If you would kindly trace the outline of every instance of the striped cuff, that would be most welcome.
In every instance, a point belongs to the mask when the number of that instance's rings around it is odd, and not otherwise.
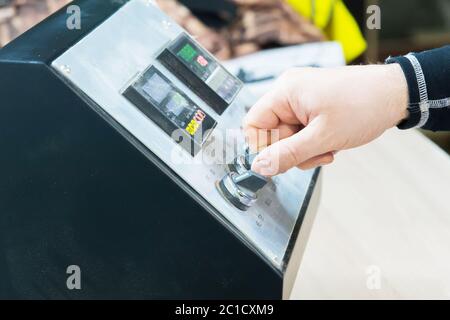
[[[409,113],[409,117],[398,125],[399,129],[419,128],[423,126],[427,123],[430,114],[429,109],[430,105],[428,95],[426,80],[420,63],[416,57],[411,53],[405,56],[395,57],[389,57],[386,61],[387,64],[394,63],[398,63],[401,67],[405,75],[407,81],[409,93],[409,105],[408,109]]]

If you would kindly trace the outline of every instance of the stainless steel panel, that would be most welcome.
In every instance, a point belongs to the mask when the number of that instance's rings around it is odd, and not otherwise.
[[[245,89],[241,91],[231,106],[220,116],[196,96],[182,83],[155,60],[164,47],[184,31],[154,5],[152,1],[142,0],[133,0],[123,6],[120,10],[78,43],[69,49],[52,63],[52,67],[98,104],[104,111],[157,156],[222,214],[221,219],[234,226],[277,270],[282,270],[284,255],[313,173],[312,171],[304,172],[296,169],[274,178],[272,183],[264,189],[256,205],[245,213],[238,210],[225,201],[215,188],[215,182],[226,174],[224,163],[207,163],[201,160],[211,160],[212,156],[208,154],[207,148],[193,158],[184,150],[176,146],[173,140],[120,94],[136,77],[152,64],[164,72],[167,77],[183,90],[202,108],[214,117],[218,123],[214,136],[225,136],[227,129],[235,129],[232,135],[234,140],[224,145],[229,161],[236,154],[236,150],[242,150],[244,141],[239,129],[241,120],[246,112],[246,108],[255,101]],[[237,148],[232,144],[237,140]]]

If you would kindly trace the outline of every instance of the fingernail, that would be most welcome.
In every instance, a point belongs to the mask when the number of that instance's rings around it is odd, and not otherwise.
[[[275,174],[272,164],[271,160],[266,158],[256,158],[252,165],[252,170],[255,172],[264,176],[271,176]]]

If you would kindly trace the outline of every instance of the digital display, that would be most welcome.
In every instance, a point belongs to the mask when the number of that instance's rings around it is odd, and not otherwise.
[[[171,86],[160,76],[157,74],[153,74],[150,79],[143,84],[142,89],[150,97],[158,104],[159,104],[167,97],[171,90]]]
[[[195,93],[213,108],[217,113],[222,114],[225,110],[233,101],[242,87],[241,81],[224,69],[212,55],[202,48],[192,39],[186,34],[182,34],[176,39],[162,52],[158,58],[165,67],[167,68],[190,88]]]
[[[181,95],[175,92],[171,97],[167,104],[168,111],[170,112],[177,117],[179,117],[183,111],[190,108],[190,106],[187,100]]]
[[[178,53],[178,57],[179,56],[185,60],[186,62],[191,63],[198,54],[198,53],[190,44],[186,44]]]
[[[210,77],[218,65],[212,57],[194,44],[188,41],[185,41],[176,46],[176,56],[182,60],[185,65],[189,67],[199,78],[205,81]]]
[[[178,129],[183,133],[183,139],[187,139],[190,143],[186,143],[186,140],[182,141],[176,141],[194,156],[199,151],[213,129],[217,124],[215,120],[199,107],[186,95],[159,71],[154,67],[150,67],[138,80],[125,90],[124,96],[136,106],[170,136]]]

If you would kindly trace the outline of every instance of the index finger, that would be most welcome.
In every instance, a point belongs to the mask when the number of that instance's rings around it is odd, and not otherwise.
[[[300,123],[291,108],[287,96],[279,88],[275,87],[261,98],[250,110],[244,120],[244,132],[246,136],[247,142],[253,152],[256,152],[279,140],[290,136],[299,130]]]
[[[287,96],[277,88],[271,90],[258,100],[254,106],[249,111],[244,120],[244,129],[261,129],[266,130],[275,129],[281,125],[279,124],[296,125],[302,124],[297,118],[289,103]]]

